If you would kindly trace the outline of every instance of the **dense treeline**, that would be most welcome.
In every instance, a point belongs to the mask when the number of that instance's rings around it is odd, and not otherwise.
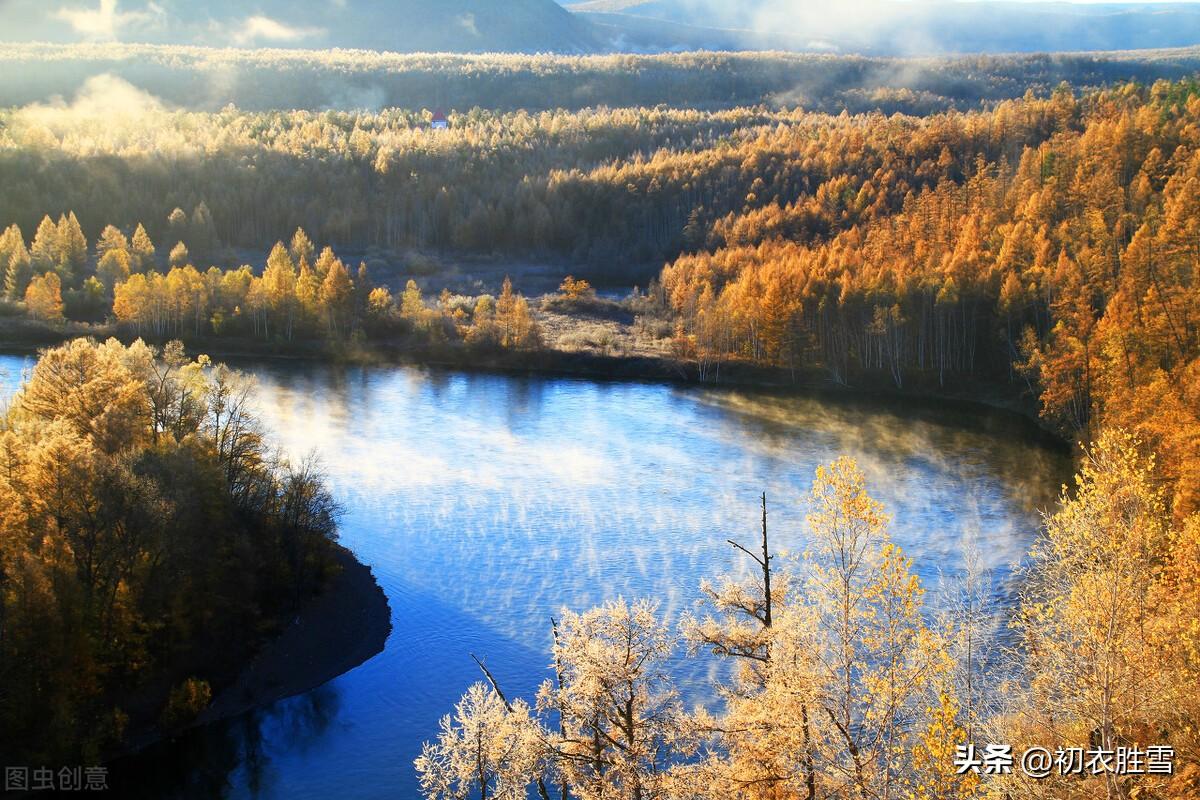
[[[8,763],[94,763],[132,727],[158,721],[168,729],[189,722],[211,698],[211,678],[227,679],[262,637],[325,582],[333,566],[336,507],[312,464],[290,464],[273,455],[250,410],[251,384],[242,376],[203,357],[191,361],[176,342],[159,351],[138,342],[128,348],[113,340],[101,344],[83,339],[46,351],[0,421],[0,758]]]
[[[540,334],[526,299],[506,279],[498,296],[485,294],[470,298],[445,291],[430,304],[412,279],[397,298],[386,286],[372,286],[366,267],[361,263],[355,277],[327,246],[310,266],[313,249],[302,229],[297,231],[290,250],[280,242],[273,248],[260,277],[248,265],[227,272],[213,267],[202,274],[189,264],[171,268],[169,272],[134,273],[114,284],[112,310],[118,323],[158,339],[169,336],[201,337],[214,336],[254,338],[271,343],[322,340],[337,344],[366,337],[406,334],[420,341],[435,343],[462,341],[479,348],[536,348]],[[26,306],[36,313],[36,297],[26,293]]]
[[[868,169],[842,171],[799,202],[773,203],[722,219],[707,232],[711,250],[684,256],[663,270],[661,292],[680,317],[678,349],[708,375],[731,357],[792,368],[820,365],[841,382],[870,370],[890,375],[898,387],[913,379],[1006,376],[1040,395],[1045,416],[1073,438],[1087,442],[1106,426],[1133,429],[1160,454],[1161,477],[1171,484],[1178,514],[1197,509],[1200,480],[1200,252],[1196,230],[1200,216],[1200,99],[1193,85],[1160,85],[1147,90],[1131,86],[1077,100],[1062,92],[1047,100],[1026,100],[1010,108],[1033,136],[1011,136],[1003,107],[994,112],[937,118],[906,132],[884,122],[857,131],[865,153],[845,158]]]
[[[676,354],[709,378],[733,358],[793,369],[818,366],[843,383],[866,371],[888,375],[897,385],[988,377],[1024,386],[1042,398],[1046,416],[1070,436],[1088,442],[1105,425],[1134,429],[1158,452],[1182,513],[1195,507],[1198,470],[1196,362],[1200,326],[1197,281],[1197,87],[1193,81],[1127,86],[1077,97],[1066,87],[977,111],[924,117],[824,115],[798,111],[637,109],[501,114],[479,111],[453,118],[449,131],[429,131],[408,111],[191,114],[146,109],[99,131],[80,129],[76,112],[14,113],[5,131],[0,167],[8,187],[0,208],[19,223],[0,238],[6,295],[35,316],[55,317],[60,300],[70,318],[120,320],[153,337],[218,333],[268,339],[383,332],[397,323],[441,339],[469,338],[477,316],[487,323],[494,303],[444,296],[433,307],[393,297],[361,268],[352,275],[328,249],[318,256],[307,235],[272,252],[266,269],[193,270],[189,264],[238,263],[235,244],[258,248],[299,224],[317,241],[350,242],[386,262],[408,247],[442,247],[471,252],[548,253],[593,262],[599,275],[687,250],[661,273],[659,298],[677,318]],[[522,346],[537,341],[527,310],[516,297],[504,308],[517,316]],[[515,341],[486,324],[481,341]],[[1188,424],[1162,425],[1161,408]]]
[[[990,111],[941,114],[923,118],[873,115],[848,117],[748,108],[714,112],[640,108],[500,114],[478,110],[451,117],[449,131],[430,131],[419,112],[299,112],[194,114],[143,108],[109,115],[95,109],[21,111],[0,115],[0,177],[10,189],[0,200],[0,217],[31,233],[44,215],[74,211],[89,237],[110,223],[129,233],[138,222],[169,248],[182,238],[193,255],[215,263],[233,258],[226,248],[259,248],[300,226],[316,240],[354,249],[436,248],[478,253],[551,255],[591,263],[598,274],[628,274],[630,267],[667,259],[708,242],[708,228],[732,215],[771,215],[775,207],[815,217],[796,221],[808,236],[824,235],[899,209],[908,195],[974,174],[977,159],[1015,171],[1025,147],[1036,149],[1058,134],[1104,112],[1103,104],[1135,105],[1138,98],[1186,107],[1187,84],[1159,84],[1115,101],[1111,93],[1075,100],[1063,86],[1049,99],[1006,100]],[[209,218],[192,236],[169,219],[176,208]]]
[[[199,339],[215,336],[253,339],[277,343],[324,341],[339,344],[368,337],[403,333],[434,344],[461,340],[477,348],[525,348],[538,346],[539,331],[527,301],[506,278],[499,295],[462,296],[444,292],[430,304],[412,279],[397,298],[386,286],[373,285],[365,262],[353,273],[329,246],[318,252],[303,229],[297,229],[288,246],[279,241],[271,250],[260,273],[248,265],[226,271],[214,266],[201,273],[191,263],[187,245],[178,241],[161,269],[155,245],[140,223],[131,238],[112,226],[107,226],[96,243],[90,271],[88,243],[73,212],[55,220],[44,218],[29,248],[16,224],[0,233],[0,261],[10,264],[0,288],[0,299],[23,304],[28,316],[53,324],[67,319],[100,320],[110,318],[134,333],[160,342],[173,337]],[[189,219],[179,208],[170,217],[173,230],[196,243],[212,243],[212,225],[206,207],[201,205]]]
[[[1015,622],[1021,648],[1001,655],[987,636],[996,589],[984,574],[969,569],[940,614],[924,608],[925,589],[888,535],[889,515],[867,492],[862,472],[847,458],[818,469],[808,506],[806,551],[796,559],[771,552],[764,496],[762,540],[740,549],[752,569],[702,587],[709,610],[672,628],[651,602],[619,600],[579,614],[565,609],[553,626],[551,668],[533,703],[507,696],[487,667],[416,761],[423,792],[429,800],[529,796],[535,789],[542,798],[841,800],[899,797],[909,800],[966,800],[970,798],[1190,798],[1200,789],[1200,742],[1195,725],[1200,664],[1194,636],[1200,603],[1200,515],[1174,527],[1138,440],[1116,433],[1103,436],[1084,461],[1074,497],[1064,496],[1030,558]],[[720,707],[688,711],[674,682],[672,665],[686,643],[690,659],[711,655],[726,666],[724,682],[711,687]],[[1082,774],[1027,778],[1019,766],[1025,750],[1108,752],[1105,769],[1081,764]],[[1010,772],[958,769],[959,747],[1011,744],[1015,765]],[[1142,774],[1122,774],[1111,767],[1118,748],[1140,749]],[[1147,748],[1173,747],[1172,774],[1164,774]]]
[[[938,163],[946,146],[957,154],[957,172],[968,170],[977,154],[990,161],[1018,159],[1024,147],[1037,147],[1057,130],[1056,109],[1070,102],[1065,88],[1051,101],[1022,100],[1002,103],[993,111],[918,118],[871,115],[850,118],[758,109],[720,111],[630,109],[501,114],[479,111],[452,117],[450,131],[429,131],[414,112],[391,110],[374,114],[335,112],[189,114],[148,110],[109,121],[73,111],[15,112],[5,117],[0,146],[0,177],[11,190],[0,199],[0,216],[30,233],[46,213],[74,212],[90,237],[110,223],[130,232],[138,222],[169,248],[182,238],[194,256],[213,259],[226,247],[261,248],[284,232],[303,226],[315,240],[356,248],[442,248],[481,253],[549,254],[592,263],[598,272],[620,272],[629,265],[660,260],[704,243],[707,226],[725,217],[818,198],[826,207],[814,234],[845,224],[846,194],[870,182],[871,213],[897,210],[904,197],[947,176]],[[175,207],[208,218],[196,233],[170,219]]]
[[[876,110],[927,113],[1020,97],[1029,89],[1044,93],[1064,81],[1085,89],[1134,79],[1145,83],[1191,76],[1200,64],[1200,56],[1193,49],[1090,54],[1045,54],[908,59],[781,53],[691,53],[595,56],[406,54],[351,50],[247,50],[135,44],[5,44],[0,49],[0,106],[26,105],[57,95],[68,97],[90,76],[111,73],[179,108],[215,111],[230,103],[247,110],[408,107],[506,110],[671,105],[676,107],[723,108],[779,103],[835,113]]]
[[[0,200],[0,217],[31,233],[45,214],[74,212],[90,237],[110,223],[128,232],[139,222],[169,249],[182,239],[194,257],[224,261],[227,247],[261,248],[284,232],[303,226],[315,240],[350,248],[441,248],[484,253],[555,253],[589,260],[612,269],[617,256],[656,260],[680,250],[683,225],[694,208],[707,205],[724,213],[739,208],[755,177],[740,166],[761,131],[799,122],[805,115],[749,109],[710,113],[687,110],[622,109],[501,115],[480,111],[453,117],[450,131],[429,131],[418,113],[394,110],[371,114],[327,112],[185,114],[150,110],[91,129],[74,112],[18,112],[0,117],[0,176],[9,189]],[[181,226],[169,218],[177,206],[188,213]],[[199,213],[208,218],[202,226],[190,225]]]
[[[806,233],[825,234],[873,215],[899,210],[906,195],[972,174],[977,157],[1015,169],[1025,148],[1038,148],[1066,125],[1076,126],[1110,95],[1092,95],[1073,103],[1068,89],[1060,88],[1051,99],[1005,101],[989,112],[951,113],[922,118],[869,115],[849,117],[748,108],[716,112],[644,108],[497,114],[478,110],[451,117],[450,131],[430,131],[419,112],[300,112],[191,114],[143,108],[105,113],[94,105],[85,110],[18,111],[0,115],[0,178],[9,189],[0,200],[0,217],[32,234],[42,217],[74,211],[88,237],[112,223],[129,234],[139,222],[168,249],[182,238],[195,257],[216,262],[234,258],[227,248],[262,248],[285,232],[302,226],[315,240],[355,249],[439,248],[478,253],[549,255],[590,262],[598,273],[627,273],[629,267],[672,257],[706,243],[708,226],[729,216],[821,203]],[[1161,84],[1133,95],[1169,105],[1190,91],[1186,84]],[[170,220],[175,208],[209,217],[194,233]],[[944,149],[953,163],[939,166]]]

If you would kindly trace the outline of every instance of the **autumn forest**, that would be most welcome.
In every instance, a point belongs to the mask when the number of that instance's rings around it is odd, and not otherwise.
[[[283,456],[254,412],[252,381],[219,363],[222,355],[308,356],[341,363],[423,362],[526,372],[582,370],[712,387],[730,384],[899,397],[935,404],[952,395],[1025,413],[1072,453],[1077,479],[1046,512],[1004,613],[1003,646],[981,660],[978,621],[997,594],[967,567],[949,602],[927,603],[929,588],[891,533],[893,517],[854,458],[831,459],[804,489],[804,552],[780,553],[771,499],[763,495],[754,537],[731,541],[742,567],[696,588],[703,607],[668,615],[659,598],[610,597],[592,610],[545,608],[546,675],[534,693],[520,698],[479,658],[479,677],[426,740],[414,769],[428,800],[791,798],[1187,798],[1200,794],[1200,91],[1196,78],[1128,81],[1111,62],[1036,64],[1042,83],[1019,77],[1036,62],[949,62],[924,72],[923,87],[864,88],[851,96],[811,84],[790,102],[771,81],[801,67],[784,57],[662,56],[643,64],[645,101],[619,102],[623,62],[548,57],[482,60],[452,79],[379,56],[395,90],[470,96],[438,129],[428,108],[251,110],[262,103],[186,109],[109,75],[92,84],[93,102],[24,105],[0,112],[0,345],[46,348],[0,420],[0,751],[36,760],[108,757],[141,727],[180,731],[197,718],[238,663],[336,575],[338,503],[317,462]],[[955,770],[958,747],[988,741],[1050,748],[1172,746],[1173,774],[1028,777]],[[714,658],[704,703],[678,686],[678,661]],[[489,104],[477,85],[510,68],[513,94]],[[712,90],[696,74],[708,69],[730,85],[720,99],[658,96]],[[524,101],[544,80],[565,99],[539,107]],[[591,69],[593,103],[561,88]],[[239,643],[215,663],[204,651],[222,639]],[[878,69],[850,59],[839,70]]]

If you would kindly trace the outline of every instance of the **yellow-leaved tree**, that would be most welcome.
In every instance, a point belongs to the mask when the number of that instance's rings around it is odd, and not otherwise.
[[[927,626],[922,615],[923,591],[909,561],[888,536],[889,515],[866,491],[864,475],[852,459],[844,458],[817,469],[808,521],[810,544],[791,579],[772,569],[765,520],[761,555],[746,550],[759,567],[750,582],[728,580],[706,592],[718,613],[684,625],[692,642],[744,663],[725,692],[726,714],[706,721],[714,739],[712,755],[687,772],[689,792],[704,797],[773,798],[968,798],[978,794],[978,776],[957,774],[953,765],[955,748],[967,739],[952,686],[953,670],[944,634]]]
[[[1101,749],[1114,752],[1119,748],[1172,744],[1194,720],[1180,725],[1175,704],[1194,694],[1195,685],[1184,689],[1178,656],[1186,629],[1165,621],[1159,600],[1184,596],[1167,588],[1172,565],[1172,536],[1163,492],[1155,482],[1153,458],[1143,455],[1140,440],[1124,431],[1106,431],[1084,455],[1074,497],[1064,494],[1058,510],[1046,518],[1045,536],[1033,546],[1018,618],[1020,679],[1003,688],[1008,705],[997,721],[993,739],[1011,743],[1018,754],[1030,747]],[[1165,787],[1166,777],[1121,775],[1113,768],[1086,777],[1053,775],[1043,780],[1029,780],[1019,770],[995,780],[994,791],[1022,797],[1090,797],[1127,798]]]
[[[415,763],[423,795],[430,800],[463,800],[476,795],[482,800],[527,800],[529,789],[542,769],[545,733],[531,714],[529,706],[521,700],[510,703],[493,687],[477,683],[471,686],[456,705],[453,715],[443,716],[437,741],[425,744]]]
[[[31,280],[25,292],[25,302],[28,315],[47,321],[60,321],[63,317],[63,304],[61,292],[61,282],[58,275],[53,272],[47,272]]]

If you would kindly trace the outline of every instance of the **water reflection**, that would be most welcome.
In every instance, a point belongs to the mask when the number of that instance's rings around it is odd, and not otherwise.
[[[664,612],[673,617],[695,604],[699,579],[744,568],[724,540],[756,533],[758,492],[769,492],[776,545],[794,554],[805,549],[804,502],[816,466],[845,453],[856,457],[893,517],[893,534],[929,587],[961,571],[964,542],[975,541],[1001,600],[1011,594],[1013,565],[1022,559],[1037,529],[1037,511],[1052,504],[1069,466],[1062,450],[1046,446],[1029,426],[1009,416],[947,406],[858,402],[647,384],[469,374],[411,368],[345,368],[277,363],[241,365],[259,376],[259,412],[284,451],[296,456],[319,452],[335,495],[346,509],[341,538],[374,571],[392,606],[393,634],[382,654],[321,690],[332,694],[289,700],[265,713],[198,733],[154,751],[156,777],[177,777],[140,796],[225,796],[237,798],[417,797],[412,760],[466,686],[480,676],[468,653],[482,654],[510,694],[529,697],[548,672],[549,615],[565,605],[578,609],[618,596],[661,598]],[[697,658],[678,662],[677,674],[690,700],[705,700],[716,664]],[[0,356],[0,367],[12,372],[15,363]]]
[[[340,709],[339,693],[333,684],[328,684],[309,693],[277,703],[267,709],[253,711],[236,718],[189,731],[172,740],[158,744],[134,756],[117,761],[110,766],[109,786],[118,796],[137,799],[177,798],[185,800],[227,797],[233,794],[254,798],[275,796],[278,772],[273,763],[273,755],[281,751],[302,756],[314,747],[336,722]]]

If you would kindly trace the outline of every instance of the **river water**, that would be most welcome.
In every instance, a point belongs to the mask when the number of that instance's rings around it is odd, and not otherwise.
[[[1038,512],[1052,504],[1070,469],[1066,454],[1040,437],[1029,422],[998,412],[933,404],[886,404],[655,384],[441,372],[409,367],[347,368],[274,362],[239,365],[257,376],[259,413],[280,447],[294,458],[316,453],[344,510],[341,541],[372,569],[391,605],[393,630],[383,654],[315,691],[158,747],[113,773],[126,795],[150,797],[417,798],[413,759],[466,687],[481,677],[469,654],[482,656],[510,695],[530,697],[549,672],[550,616],[564,606],[580,610],[615,596],[659,598],[663,614],[673,619],[696,603],[700,579],[745,568],[725,539],[752,540],[758,531],[759,492],[767,491],[775,546],[797,555],[805,549],[804,502],[816,466],[845,453],[858,459],[873,493],[893,514],[892,537],[911,556],[935,606],[940,585],[960,572],[965,543],[975,541],[1003,604],[1012,595],[1012,572],[1037,534]],[[705,657],[681,658],[676,670],[688,700],[702,703],[720,668]],[[13,393],[32,359],[0,355],[0,397]]]

